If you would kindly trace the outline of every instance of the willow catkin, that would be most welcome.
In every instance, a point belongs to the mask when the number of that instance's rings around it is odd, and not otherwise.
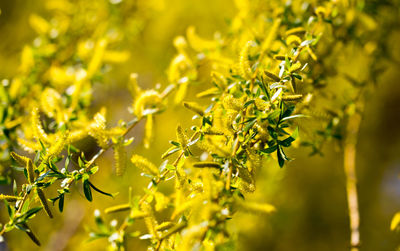
[[[101,148],[107,148],[108,142],[108,138],[105,133],[106,125],[106,120],[104,115],[100,112],[99,112],[95,114],[93,121],[90,125],[89,135],[96,139],[96,141]]]
[[[152,209],[150,205],[146,202],[145,202],[141,204],[141,210],[146,213],[148,214],[148,216],[144,218],[145,224],[150,234],[155,238],[159,237],[156,229],[157,224],[158,225],[156,220]]]
[[[127,211],[131,209],[131,205],[129,204],[120,204],[122,205],[118,205],[110,207],[105,209],[104,212],[107,214],[118,212],[125,211]]]
[[[131,73],[129,79],[129,89],[133,97],[137,97],[141,92],[142,91],[138,84],[138,74],[136,73]]]
[[[103,38],[98,40],[95,47],[93,56],[89,63],[87,73],[87,77],[90,78],[91,78],[101,65],[103,60],[103,56],[107,45],[107,40]]]
[[[67,143],[68,143],[69,131],[65,132],[57,138],[56,142],[49,148],[48,148],[46,156],[44,156],[44,159],[49,159],[50,157],[59,155],[64,148]]]
[[[0,200],[5,200],[9,202],[15,202],[19,200],[20,200],[24,199],[21,197],[8,195],[0,194]]]
[[[271,46],[273,41],[274,41],[276,36],[277,36],[278,30],[280,26],[281,22],[281,19],[277,18],[278,19],[275,19],[271,28],[266,38],[263,42],[261,46],[262,52],[265,52],[270,49]]]
[[[156,225],[156,230],[159,231],[163,231],[168,229],[175,225],[173,222],[167,221],[168,222],[164,222],[160,224],[157,227]]]
[[[286,95],[282,96],[282,100],[285,101],[295,101],[299,100],[303,98],[303,95],[301,94],[296,94],[292,95]]]
[[[159,172],[158,168],[155,165],[145,158],[139,155],[135,154],[133,154],[131,158],[131,162],[138,168],[142,170],[143,172],[151,174],[155,176],[157,176]]]
[[[39,109],[36,107],[34,107],[31,113],[31,125],[33,130],[33,134],[36,139],[41,141],[44,143],[51,143],[48,136],[45,132],[42,126],[39,115]]]
[[[285,32],[286,36],[297,34],[297,35],[302,34],[303,34],[307,31],[302,27],[298,27],[290,29]]]
[[[24,166],[28,164],[27,163],[30,159],[24,156],[22,156],[14,152],[11,152],[10,154],[12,158],[16,161],[17,161],[17,163]]]
[[[179,143],[181,144],[182,148],[186,147],[188,143],[188,139],[186,135],[183,131],[182,127],[179,124],[176,129],[176,136]]]
[[[249,59],[249,51],[250,47],[253,43],[253,41],[248,41],[243,47],[240,52],[239,57],[239,67],[241,75],[245,78],[251,78],[251,73],[252,73],[250,64]]]
[[[301,40],[298,36],[294,35],[289,35],[286,39],[287,46],[288,45],[294,44],[295,46],[299,46],[301,44]]]
[[[268,214],[272,213],[276,211],[276,209],[273,205],[265,203],[259,203],[251,202],[245,201],[247,202],[239,202],[238,205],[241,210],[251,213],[264,213]]]
[[[153,129],[154,121],[153,116],[154,115],[150,114],[146,116],[145,132],[144,141],[144,147],[148,149],[150,146],[151,142],[153,138]]]
[[[116,174],[117,176],[121,176],[124,174],[127,164],[126,162],[127,156],[125,148],[121,141],[113,146],[114,156],[115,166]]]
[[[143,112],[148,106],[155,106],[161,103],[162,99],[161,95],[156,91],[154,90],[147,90],[143,92],[139,95],[139,96],[134,103],[134,105],[133,110],[135,115],[140,118],[144,115]]]

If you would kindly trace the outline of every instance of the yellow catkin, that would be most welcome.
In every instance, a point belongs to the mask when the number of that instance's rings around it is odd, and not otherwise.
[[[217,48],[218,48],[219,44],[218,41],[208,40],[204,39],[200,37],[196,34],[196,31],[194,26],[190,26],[187,30],[187,38],[192,48],[196,50],[196,51],[213,50]]]
[[[285,32],[286,36],[288,36],[296,34],[303,34],[307,31],[302,27],[298,27],[290,29]]]
[[[106,124],[106,120],[104,114],[100,112],[99,112],[95,114],[94,119],[90,126],[89,135],[96,139],[96,140],[100,147],[105,148],[107,147],[108,143],[108,138],[105,134]]]
[[[138,74],[136,73],[131,73],[129,79],[129,86],[128,86],[132,96],[135,97],[137,97],[141,92],[142,91],[138,84]]]
[[[114,157],[116,174],[117,176],[121,176],[124,174],[127,164],[126,162],[127,156],[125,148],[121,141],[113,146],[114,153]]]
[[[183,102],[184,107],[185,107],[190,110],[196,113],[201,116],[204,116],[204,111],[202,110],[204,110],[200,105],[195,102]]]
[[[51,157],[53,157],[59,155],[64,148],[68,142],[68,141],[69,131],[65,132],[61,135],[58,136],[56,141],[49,149],[48,147],[46,155],[44,158],[44,159],[48,159]]]
[[[261,46],[262,52],[264,52],[270,49],[271,45],[275,38],[277,34],[279,26],[280,26],[281,21],[282,20],[278,18],[276,19],[275,19],[269,32],[267,37],[266,38],[263,42]]]
[[[125,211],[127,211],[131,209],[131,205],[129,204],[120,204],[122,205],[118,205],[110,207],[105,209],[104,212],[107,214],[118,212]]]
[[[158,168],[155,165],[145,158],[139,155],[135,154],[133,154],[131,158],[131,162],[138,168],[145,172],[145,173],[149,173],[155,176],[157,176],[159,172]]]
[[[295,101],[299,100],[303,98],[303,95],[301,94],[296,94],[292,95],[286,95],[282,96],[282,100],[285,101]]]
[[[270,106],[269,102],[266,101],[260,98],[256,98],[255,101],[255,105],[259,111],[260,110],[265,111],[269,109],[270,107]]]
[[[158,236],[157,229],[156,231],[157,222],[153,213],[153,211],[150,205],[146,202],[144,202],[143,204],[142,202],[141,208],[143,211],[144,212],[148,214],[148,216],[144,218],[145,224],[149,232],[153,237],[157,238]]]
[[[176,136],[178,141],[181,145],[183,148],[187,146],[188,141],[187,137],[183,131],[182,127],[179,124],[176,129]]]
[[[24,46],[23,50],[22,51],[21,58],[20,71],[23,73],[27,73],[31,70],[34,65],[34,56],[32,48],[29,46]],[[16,91],[15,89],[12,91]],[[15,92],[10,92],[13,93]],[[16,83],[18,83],[17,81]]]
[[[14,152],[11,152],[10,154],[12,158],[16,161],[17,161],[17,163],[23,166],[27,165],[27,164],[30,159],[24,156],[22,156]]]
[[[132,210],[129,217],[132,219],[142,219],[148,216],[149,216],[149,214],[145,212],[138,210]]]
[[[153,90],[149,90],[142,92],[136,100],[134,104],[134,114],[138,117],[142,117],[143,115],[143,111],[149,106],[155,106],[160,104],[162,100],[161,96],[157,91]]]
[[[250,47],[253,43],[253,41],[248,41],[242,48],[239,55],[239,67],[241,75],[245,78],[251,78],[251,74],[252,72],[249,60],[249,51]]]
[[[157,231],[163,231],[168,229],[175,225],[173,222],[171,222],[167,221],[169,222],[164,222],[158,225],[156,228]]]
[[[38,188],[37,189],[37,194],[41,204],[42,205],[44,210],[49,217],[52,218],[53,218],[53,216],[49,206],[47,202],[47,200],[44,193],[42,189]]]
[[[24,150],[30,153],[35,153],[33,152],[41,150],[41,145],[35,142],[29,141],[22,138],[18,138],[17,141],[19,146]]]
[[[323,18],[325,18],[327,16],[327,12],[326,8],[322,6],[318,6],[315,11],[315,13],[316,13],[318,17]]]
[[[174,38],[173,43],[175,47],[179,53],[185,55],[186,57],[186,51],[188,47],[188,45],[186,39],[182,36],[178,36]]]
[[[147,118],[145,128],[144,145],[144,147],[148,149],[150,146],[151,142],[153,138],[153,127],[154,121],[153,116],[154,115],[150,114],[145,118]]]
[[[210,88],[204,91],[197,93],[196,96],[198,98],[202,98],[218,95],[220,92],[218,88],[217,87],[213,87],[211,88]]]
[[[155,209],[157,212],[162,210],[166,208],[168,206],[170,199],[162,193],[160,192],[155,192],[154,194],[155,202],[156,200]]]
[[[127,51],[120,51],[108,50],[104,52],[103,58],[104,62],[111,63],[122,63],[128,60],[130,56],[130,53]]]
[[[174,103],[179,105],[186,96],[189,84],[189,82],[187,78],[184,78],[183,81],[179,81],[178,89],[174,98]]]
[[[0,200],[5,200],[9,202],[15,202],[19,200],[22,200],[22,197],[8,195],[0,194]]]
[[[319,60],[318,59],[316,55],[310,47],[311,46],[307,46],[307,50],[311,58],[315,61]]]
[[[31,14],[29,18],[29,23],[34,30],[39,34],[45,34],[49,31],[50,27],[50,24],[43,18],[35,14]]]
[[[40,100],[40,103],[41,109],[48,117],[53,118],[55,117],[57,113],[61,111],[61,96],[55,89],[51,88],[46,88],[42,93]]]
[[[70,132],[68,140],[69,143],[72,143],[80,140],[88,136],[88,130],[86,129],[78,129],[80,130],[75,130]]]
[[[87,73],[87,77],[90,78],[92,77],[99,68],[100,67],[103,60],[103,56],[107,45],[107,40],[105,39],[100,39],[97,43],[94,50],[94,53],[90,62],[89,63]]]
[[[390,226],[391,231],[393,231],[400,226],[400,212],[397,212],[393,218],[392,219]]]
[[[301,44],[301,40],[298,36],[294,35],[291,35],[287,37],[286,40],[287,45],[295,44],[293,45],[297,46]]]
[[[39,115],[39,110],[36,106],[32,111],[31,114],[31,124],[33,131],[33,133],[36,139],[41,141],[44,143],[51,143],[48,136],[45,132],[42,126]]]
[[[272,213],[276,211],[276,209],[273,205],[265,203],[257,203],[251,202],[245,201],[247,202],[241,202],[239,203],[239,207],[243,210],[250,213],[264,213],[268,214]]]
[[[241,99],[238,99],[233,96],[234,95],[228,94],[230,95],[225,95],[222,99],[222,103],[225,109],[232,109],[238,111],[242,109],[243,109],[243,105],[244,105]]]

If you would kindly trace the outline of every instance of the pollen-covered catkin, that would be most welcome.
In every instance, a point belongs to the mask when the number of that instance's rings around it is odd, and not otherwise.
[[[142,170],[143,172],[157,176],[159,172],[158,168],[155,165],[145,158],[139,155],[135,154],[133,154],[131,158],[131,162],[138,168]]]
[[[117,176],[121,176],[124,174],[126,167],[127,163],[126,162],[127,156],[125,148],[121,141],[113,146],[114,154],[114,158],[116,174]]]

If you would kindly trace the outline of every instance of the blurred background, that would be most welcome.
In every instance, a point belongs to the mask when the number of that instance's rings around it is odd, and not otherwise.
[[[269,216],[240,214],[231,222],[231,229],[237,233],[238,250],[349,250],[349,233],[342,151],[333,141],[323,147],[324,156],[309,156],[310,149],[296,149],[289,154],[296,160],[281,169],[272,159],[257,174],[257,189],[254,194],[246,195],[248,199],[270,203],[276,206],[277,212]],[[166,70],[175,52],[172,42],[175,36],[185,34],[187,26],[194,25],[201,36],[211,39],[217,31],[227,31],[228,21],[237,11],[230,0],[180,0],[158,1],[138,1],[138,11],[123,13],[130,22],[130,31],[123,40],[122,48],[130,52],[129,61],[109,69],[102,84],[94,84],[92,112],[98,111],[102,106],[106,106],[109,124],[114,125],[121,119],[127,121],[131,119],[128,109],[133,100],[126,89],[130,72],[138,72],[140,87],[150,88],[159,83],[165,87],[167,83]],[[400,65],[393,64],[388,66],[373,94],[368,96],[357,151],[357,169],[361,223],[362,250],[396,250],[400,245],[400,232],[391,232],[389,228],[392,217],[400,208]],[[106,239],[87,243],[89,229],[94,226],[93,211],[126,202],[128,188],[132,187],[134,194],[143,194],[142,187],[148,183],[135,168],[129,168],[123,177],[116,177],[113,168],[112,152],[110,151],[99,160],[100,171],[94,176],[93,183],[105,191],[119,194],[114,200],[96,193],[92,203],[85,200],[80,187],[74,188],[75,192],[68,196],[63,215],[55,211],[56,219],[50,220],[40,213],[31,223],[44,246],[38,249],[22,232],[14,231],[6,234],[7,245],[2,244],[1,250],[103,250],[107,243]],[[1,0],[0,5],[0,79],[10,78],[17,73],[22,49],[25,44],[31,44],[37,35],[29,26],[29,17],[33,12],[49,19],[51,15],[43,1],[14,0],[10,1]],[[136,138],[129,150],[147,157],[157,164],[161,164],[160,155],[169,147],[167,142],[175,137],[175,127],[178,122],[185,127],[191,126],[191,116],[180,106],[172,107],[156,117],[155,144],[148,150],[143,148],[141,142],[144,125],[138,126],[130,135]],[[399,27],[393,27],[394,37],[392,42],[393,54],[400,58],[399,42],[400,34]],[[129,250],[146,250],[147,243],[136,239],[129,242]],[[84,143],[83,147],[93,154],[97,149],[94,141]],[[2,202],[0,206],[2,224],[6,219],[6,211]],[[190,90],[189,96],[203,87],[197,86]],[[123,220],[122,216],[114,215],[105,218]],[[9,191],[10,186],[2,185],[0,191]],[[110,3],[126,5],[125,1],[110,1]]]

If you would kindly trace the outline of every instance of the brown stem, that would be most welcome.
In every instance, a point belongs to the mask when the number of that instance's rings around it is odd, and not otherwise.
[[[359,104],[359,111],[349,116],[346,128],[346,132],[344,146],[344,169],[346,177],[346,183],[347,199],[349,214],[350,223],[351,239],[351,251],[358,251],[360,244],[360,236],[359,227],[360,221],[358,199],[357,187],[356,168],[356,145],[362,117],[361,115],[362,109],[362,101]]]

